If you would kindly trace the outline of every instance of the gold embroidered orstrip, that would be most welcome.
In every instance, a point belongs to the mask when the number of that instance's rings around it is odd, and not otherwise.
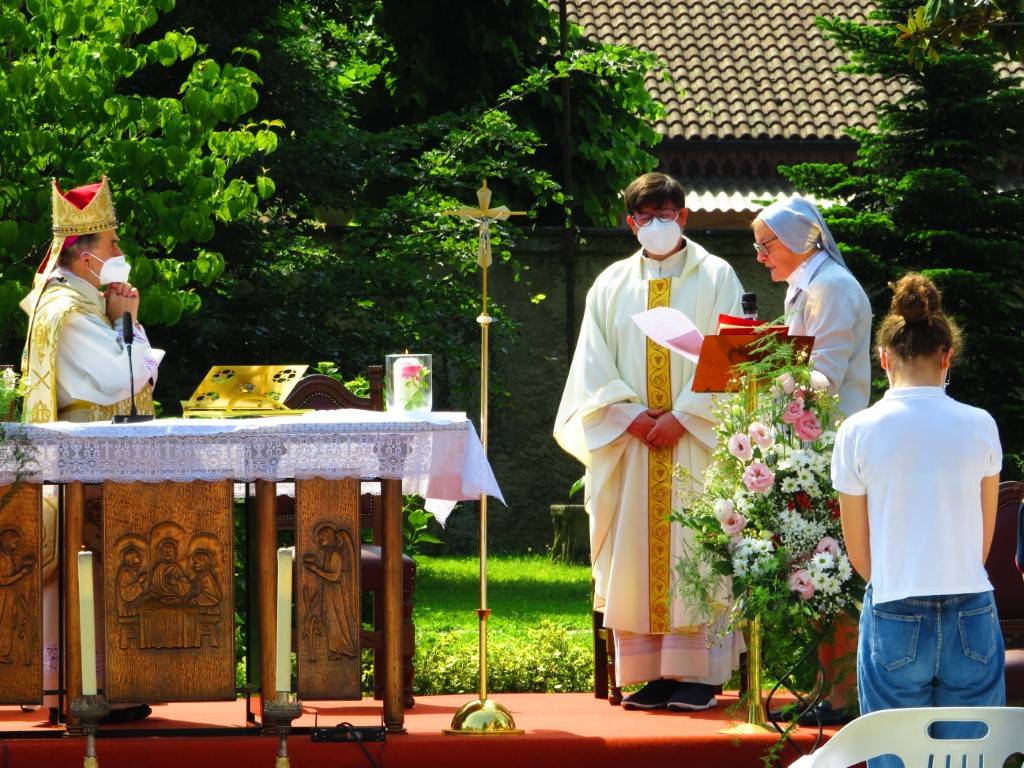
[[[673,447],[649,449],[648,462],[648,540],[650,634],[666,633],[670,631],[670,530],[669,515],[671,511],[673,454]],[[668,349],[647,338],[647,407],[668,411],[672,408],[670,367]],[[669,306],[672,279],[663,278],[649,281],[647,309]]]

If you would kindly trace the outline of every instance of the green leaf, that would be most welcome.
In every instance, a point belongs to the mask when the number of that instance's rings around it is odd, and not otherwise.
[[[274,194],[276,187],[274,181],[268,176],[261,175],[256,178],[256,188],[258,196],[262,199],[265,200]]]
[[[15,221],[8,220],[4,221],[0,221],[0,247],[6,247],[16,242],[18,235],[18,226]]]

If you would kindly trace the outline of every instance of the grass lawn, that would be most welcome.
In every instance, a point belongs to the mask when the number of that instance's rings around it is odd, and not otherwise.
[[[490,689],[495,692],[588,690],[592,685],[590,566],[553,564],[544,555],[489,556],[488,561],[488,607],[493,611],[488,622]],[[419,555],[414,615],[417,639],[416,692],[423,694],[473,691],[476,687],[479,590],[479,559],[474,557],[434,557]]]

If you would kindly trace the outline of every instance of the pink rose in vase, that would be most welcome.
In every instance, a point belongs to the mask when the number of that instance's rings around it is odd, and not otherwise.
[[[403,381],[416,380],[425,366],[417,362],[412,362],[401,365],[399,368],[399,376]]]
[[[815,589],[809,573],[806,569],[799,569],[790,573],[787,579],[787,583],[792,590],[798,593],[801,599],[807,600],[814,596]]]
[[[805,411],[802,415],[797,418],[793,425],[795,433],[801,440],[808,441],[812,441],[816,440],[820,437],[822,430],[820,422],[816,415],[809,411]]]
[[[805,413],[804,402],[802,398],[794,398],[784,409],[781,418],[785,423],[792,424],[796,422]]]
[[[749,491],[759,493],[768,493],[774,485],[774,474],[768,466],[759,461],[755,461],[745,471],[742,479],[744,484]]]

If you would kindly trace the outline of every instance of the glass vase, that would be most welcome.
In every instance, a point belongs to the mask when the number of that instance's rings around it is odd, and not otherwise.
[[[430,411],[432,407],[432,356],[428,354],[403,353],[386,356],[386,406],[388,411]]]

